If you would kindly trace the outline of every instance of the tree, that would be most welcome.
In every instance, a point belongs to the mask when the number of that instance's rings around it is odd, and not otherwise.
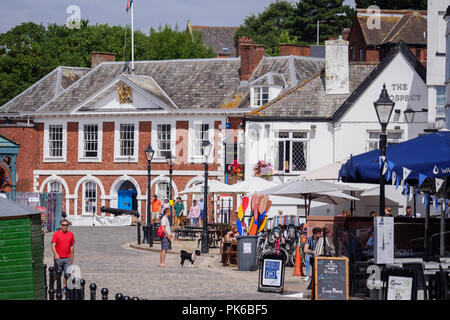
[[[319,42],[321,43],[331,37],[336,37],[340,35],[343,29],[351,26],[354,15],[354,10],[347,5],[343,5],[343,0],[300,0],[297,4],[295,23],[295,28],[300,31],[298,35],[301,43],[308,44],[314,44],[317,39],[317,22],[320,22],[319,28],[320,28]]]
[[[91,58],[90,53],[95,51],[116,53],[116,61],[131,61],[131,31],[129,27],[117,26],[110,26],[106,24],[89,25],[89,21],[82,19],[80,29],[69,29],[64,25],[50,24],[46,27],[32,23],[23,23],[0,35],[0,106],[16,96],[30,86],[59,66],[86,67],[91,67]],[[135,60],[154,60],[169,59],[208,58],[216,56],[211,48],[205,48],[199,34],[190,35],[188,31],[172,30],[168,25],[157,30],[151,29],[149,36],[139,31],[134,31],[135,43]]]
[[[361,9],[365,9],[372,5],[376,5],[381,9],[391,9],[395,10],[410,9],[423,10],[427,10],[427,0],[398,0],[394,1],[390,0],[355,0],[356,7]]]
[[[272,3],[262,12],[257,16],[253,14],[244,20],[244,24],[239,27],[235,34],[236,39],[242,36],[251,37],[255,43],[265,45],[267,54],[276,55],[277,47],[279,55],[279,40],[282,33],[287,31],[290,35],[296,35],[297,33],[294,28],[295,8],[293,5],[286,1],[278,1],[273,3]]]

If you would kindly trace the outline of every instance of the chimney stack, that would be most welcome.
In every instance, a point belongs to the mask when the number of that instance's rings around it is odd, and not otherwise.
[[[310,47],[305,45],[285,44],[280,44],[280,56],[288,56],[292,55],[297,56],[301,56],[310,57]]]
[[[115,54],[113,53],[96,52],[92,52],[91,55],[91,68],[93,69],[97,66],[103,62],[114,62],[115,60]]]
[[[241,81],[248,81],[256,68],[264,56],[265,52],[265,45],[249,44],[240,44],[239,49],[239,53],[241,62],[240,75]]]
[[[349,70],[348,41],[343,40],[341,36],[338,40],[331,40],[325,41],[325,70],[326,90],[326,94],[349,94]]]
[[[243,45],[249,44],[253,44],[253,39],[250,37],[239,37],[238,39],[238,43],[236,49],[236,54],[239,58],[241,52],[240,47]]]

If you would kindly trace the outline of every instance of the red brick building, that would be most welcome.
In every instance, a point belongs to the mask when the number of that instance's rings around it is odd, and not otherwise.
[[[348,34],[349,48],[349,61],[371,61],[369,62],[381,61],[398,42],[403,41],[418,59],[422,64],[426,65],[427,49],[427,11],[401,10],[381,10],[379,14],[367,9],[358,9],[352,25]]]
[[[63,208],[69,216],[81,218],[92,214],[103,215],[100,210],[101,206],[136,209],[145,218],[147,195],[147,161],[143,152],[150,143],[156,152],[151,167],[151,195],[158,194],[160,198],[169,198],[169,166],[165,156],[172,153],[173,161],[172,194],[175,198],[180,192],[204,181],[204,158],[201,147],[202,140],[208,140],[214,145],[209,160],[209,178],[233,183],[237,181],[227,173],[227,165],[235,159],[244,158],[244,137],[241,124],[243,116],[248,112],[274,98],[282,91],[294,86],[299,81],[315,72],[310,66],[323,61],[319,59],[291,55],[282,57],[264,57],[264,49],[248,41],[240,47],[241,57],[225,59],[202,59],[135,62],[134,75],[130,70],[128,62],[115,62],[112,54],[94,53],[92,69],[59,67],[15,98],[0,107],[0,134],[20,145],[18,163],[18,192],[63,192]],[[211,196],[209,208],[210,218],[218,203]],[[190,207],[192,196],[183,199]],[[297,51],[291,48],[286,54]]]

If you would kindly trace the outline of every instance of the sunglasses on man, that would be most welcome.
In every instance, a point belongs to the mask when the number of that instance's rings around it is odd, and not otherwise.
[[[61,224],[61,226],[66,227],[69,225],[67,224]]]

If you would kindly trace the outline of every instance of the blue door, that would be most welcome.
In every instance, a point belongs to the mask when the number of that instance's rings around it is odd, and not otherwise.
[[[118,209],[132,210],[133,202],[133,194],[136,194],[136,192],[130,191],[119,191],[118,194]]]

